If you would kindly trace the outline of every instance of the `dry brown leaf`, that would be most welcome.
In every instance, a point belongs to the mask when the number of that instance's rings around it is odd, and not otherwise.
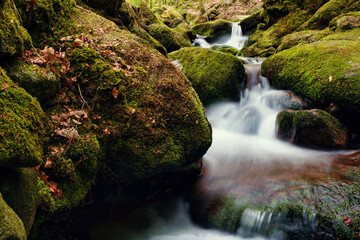
[[[112,90],[112,94],[114,98],[117,98],[118,96],[118,91],[116,87],[115,86]]]

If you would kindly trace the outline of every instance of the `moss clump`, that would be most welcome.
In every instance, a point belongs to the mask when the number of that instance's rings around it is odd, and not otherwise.
[[[215,20],[217,21],[212,21],[195,25],[192,29],[199,35],[208,37],[207,38],[207,39],[212,40],[222,36],[222,35],[231,33],[231,26],[230,22],[223,20]]]
[[[33,224],[37,208],[40,202],[37,185],[37,177],[34,169],[18,169],[0,168],[0,191],[2,194],[4,199],[7,203],[10,206],[23,222],[27,234],[28,234]]]
[[[282,18],[276,23],[269,28],[265,30],[257,30],[254,34],[250,36],[247,43],[247,47],[246,47],[241,50],[241,54],[245,56],[259,56],[264,55],[264,50],[270,49],[276,49],[281,43],[282,37],[294,31],[303,23],[308,19],[306,14],[298,8],[297,9],[288,14],[287,16]]]
[[[231,55],[207,49],[197,48],[185,48],[170,54],[169,57],[171,60],[176,61],[181,65],[182,70],[192,83],[193,86],[197,92],[201,100],[204,104],[208,104],[214,101],[225,98],[238,99],[239,95],[240,85],[244,83],[246,78],[245,71],[241,60]]]
[[[213,50],[218,51],[223,53],[227,53],[235,56],[236,55],[238,51],[237,49],[230,46],[224,45],[215,45],[210,48]]]
[[[302,29],[322,29],[326,28],[331,20],[340,14],[348,12],[352,10],[352,4],[358,1],[356,0],[331,0],[325,4],[305,23],[299,28]]]
[[[176,10],[176,9],[170,6],[162,6],[162,7],[156,10],[156,11],[160,16],[161,21],[166,24],[168,25],[173,20],[177,18],[183,20],[183,16],[179,13]]]
[[[359,41],[348,41],[341,40],[337,41],[326,41],[297,46],[279,53],[265,60],[262,65],[262,75],[268,77],[273,85],[283,89],[289,89],[310,99],[316,102],[326,105],[333,103],[338,105],[342,108],[355,110],[360,108],[360,95],[359,68],[360,60],[359,56],[360,46]]]
[[[259,11],[246,18],[241,21],[240,24],[243,32],[248,32],[254,30],[259,25],[257,24],[263,23],[263,20],[260,15],[261,11]]]
[[[356,12],[351,12],[344,14],[341,15],[332,19],[330,23],[329,24],[330,29],[334,30],[335,31],[344,31],[349,30],[360,27],[360,11]]]
[[[0,3],[0,57],[7,57],[17,55],[21,55],[26,49],[30,47],[31,43],[31,38],[27,31],[21,24],[16,13],[17,10],[15,9],[13,4],[12,4],[11,0],[5,0]]]
[[[13,210],[11,209],[3,199],[1,193],[0,194],[0,239],[3,240],[13,239],[14,240],[25,240],[26,238],[26,234],[23,223]]]
[[[316,110],[303,110],[299,111],[291,110],[287,110],[279,113],[276,120],[276,134],[281,139],[299,145],[314,148],[346,148],[348,141],[348,135],[347,131],[338,120],[327,113],[323,111],[314,109]]]
[[[36,166],[42,162],[42,149],[43,139],[47,132],[48,128],[48,121],[38,102],[23,89],[19,87],[7,77],[4,70],[0,68],[0,135],[0,166],[17,167],[23,167]]]
[[[59,78],[52,72],[46,69],[20,61],[16,61],[11,63],[7,69],[7,73],[9,77],[23,88],[29,93],[33,96],[37,98],[42,104],[49,103],[53,101],[60,88],[61,83]]]
[[[177,35],[168,27],[164,25],[157,24],[153,24],[149,26],[150,30],[149,32],[151,36],[155,38],[157,40],[166,48],[167,52],[170,52],[175,51],[181,48],[181,46],[178,40],[177,39]]]
[[[319,41],[323,38],[332,33],[329,29],[326,29],[321,31],[317,30],[308,30],[297,32],[292,33],[287,35],[282,38],[281,43],[277,49],[277,52],[279,52],[290,48],[298,45],[303,44],[315,42]]]

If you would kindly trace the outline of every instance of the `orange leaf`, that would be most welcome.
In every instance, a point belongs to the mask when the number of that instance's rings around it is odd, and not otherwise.
[[[37,171],[38,171],[41,165],[38,165],[33,168]]]
[[[46,160],[46,163],[44,165],[45,168],[50,168],[53,166],[51,166],[53,161],[51,160],[53,159],[49,158]]]
[[[109,55],[109,50],[107,50],[109,49],[105,50],[105,54],[108,55]]]
[[[115,86],[112,91],[112,94],[114,98],[117,98],[118,96],[118,91]]]

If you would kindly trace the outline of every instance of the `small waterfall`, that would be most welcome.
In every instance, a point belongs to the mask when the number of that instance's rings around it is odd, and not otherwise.
[[[198,46],[204,48],[211,48],[211,46],[218,45],[225,45],[231,47],[233,47],[239,50],[243,47],[248,38],[249,37],[243,35],[241,27],[238,22],[231,23],[232,25],[232,29],[231,34],[226,35],[214,42],[210,43],[206,41],[205,37],[201,36],[197,36],[193,43],[193,46]]]

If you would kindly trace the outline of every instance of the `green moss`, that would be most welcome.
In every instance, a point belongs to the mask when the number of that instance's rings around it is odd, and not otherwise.
[[[161,21],[165,23],[166,24],[168,24],[173,20],[177,18],[184,20],[181,14],[176,11],[176,9],[170,6],[162,6],[161,8],[157,9],[156,8],[156,12],[160,15]]]
[[[344,14],[341,15],[332,19],[330,23],[329,24],[330,29],[334,30],[335,31],[342,31],[349,30],[360,27],[360,11],[356,12],[351,12]]]
[[[304,110],[300,111],[288,110],[279,113],[276,120],[276,134],[281,139],[295,144],[315,148],[346,148],[348,141],[348,135],[347,131],[341,123],[335,118],[329,114],[323,111],[315,109],[316,110]]]
[[[322,29],[326,28],[331,20],[337,16],[343,13],[345,13],[351,11],[351,4],[355,3],[357,1],[355,0],[331,0],[325,4],[305,23],[299,28],[302,29]]]
[[[326,29],[321,31],[315,30],[308,30],[297,32],[292,33],[287,35],[282,38],[281,43],[277,49],[277,52],[279,52],[301,44],[311,43],[314,42],[319,41],[323,38],[332,33],[329,29]]]
[[[342,108],[359,109],[360,105],[360,97],[359,67],[360,61],[358,53],[360,49],[359,41],[327,41],[325,42],[319,42],[298,46],[281,52],[265,60],[262,65],[262,74],[270,79],[273,85],[283,89],[289,89],[314,101],[326,105],[332,103],[337,104]]]
[[[43,139],[47,132],[48,128],[48,121],[38,102],[23,89],[19,87],[6,76],[5,71],[0,68],[0,135],[0,166],[21,167],[36,166],[42,162],[42,149]]]
[[[40,201],[38,194],[37,181],[35,170],[31,169],[18,169],[0,168],[0,191],[2,194],[4,199],[7,203],[10,206],[23,222],[27,234],[28,234],[33,224],[35,216],[36,211]]]
[[[9,207],[3,199],[1,193],[0,194],[0,239],[3,240],[13,239],[14,240],[25,240],[26,238],[26,234],[23,223],[13,210]]]
[[[142,21],[147,25],[156,24],[162,24],[162,22],[159,18],[152,10],[148,8],[147,4],[142,1],[140,3],[139,9],[139,13],[138,13],[141,20]]]
[[[182,70],[192,83],[193,86],[197,92],[202,102],[205,104],[224,98],[237,99],[239,95],[240,84],[244,83],[245,79],[246,79],[245,72],[242,62],[237,57],[207,49],[197,48],[185,48],[176,52],[169,54],[169,58],[181,65]]]
[[[164,25],[157,24],[153,24],[149,26],[150,30],[149,32],[151,36],[158,40],[166,49],[168,53],[169,52],[175,51],[181,48],[181,46],[177,39],[177,38],[174,32],[168,27]]]
[[[52,72],[46,69],[20,61],[16,61],[10,63],[7,68],[7,73],[10,78],[29,93],[33,96],[37,98],[42,104],[49,103],[53,101],[60,88],[60,79]]]
[[[238,51],[237,49],[230,46],[224,45],[215,45],[210,48],[213,50],[215,50],[220,52],[227,53],[232,55],[236,55]]]
[[[230,22],[223,20],[219,20],[215,21],[212,21],[196,25],[192,28],[198,35],[205,36],[209,39],[214,39],[221,36],[222,35],[231,33],[231,26]]]
[[[12,3],[11,0],[5,0],[0,3],[0,57],[7,57],[17,55],[21,55],[31,44],[31,38],[27,31],[21,24],[16,13],[17,10]]]
[[[241,21],[240,24],[243,32],[248,32],[255,29],[258,25],[259,24],[263,22],[263,20],[260,15],[261,15],[261,11],[259,11],[246,18]]]

